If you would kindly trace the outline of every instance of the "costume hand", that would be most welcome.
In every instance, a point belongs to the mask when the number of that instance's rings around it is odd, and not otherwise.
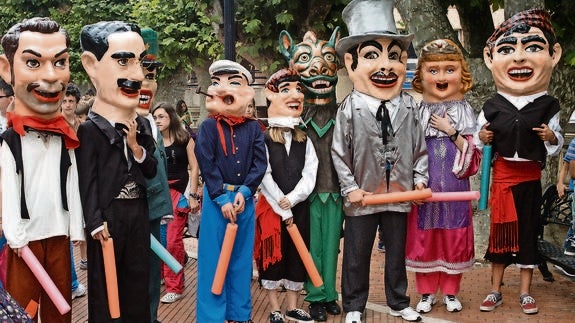
[[[122,122],[128,128],[123,130],[126,134],[126,141],[127,145],[132,152],[135,158],[141,158],[143,154],[142,149],[138,143],[136,137],[138,131],[137,128],[137,123],[135,119],[129,120]]]
[[[490,125],[490,123],[486,123],[481,129],[478,134],[480,140],[485,144],[489,144],[492,142],[494,134],[493,131],[485,129]]]
[[[234,202],[234,209],[236,213],[237,214],[241,213],[244,211],[245,205],[245,199],[242,193],[238,192],[235,197]]]
[[[110,236],[110,234],[107,227],[107,222],[105,222],[103,223],[104,229],[94,234],[93,238],[96,240],[102,240],[107,241]]]
[[[426,188],[426,185],[422,183],[417,183],[415,187],[416,190],[422,190]],[[412,203],[416,205],[420,205],[424,203],[426,201],[424,200],[416,200],[412,202]]]
[[[556,137],[553,131],[545,124],[541,124],[541,127],[537,128],[537,127],[531,129],[536,132],[539,137],[542,141],[547,141],[551,142],[555,141]]]
[[[188,197],[189,208],[190,206],[190,211],[193,213],[197,213],[200,209],[200,205],[199,201],[194,198],[190,197],[189,199]]]
[[[556,186],[559,198],[561,198],[565,195],[565,191],[567,188],[561,180],[557,183],[557,185]]]
[[[285,220],[284,221],[284,225],[285,223],[286,227],[291,225],[293,222],[293,217],[291,217],[289,218]]]
[[[370,195],[374,193],[367,192],[361,189],[358,189],[348,193],[347,197],[348,201],[349,202],[353,204],[362,204],[364,194],[365,195]]]
[[[12,248],[13,252],[17,254],[17,256],[21,258],[22,256],[22,249],[23,247],[19,248]]]
[[[449,121],[449,118],[445,117],[441,117],[435,114],[432,114],[430,120],[430,125],[434,128],[443,132],[447,134],[450,134],[452,127]]]
[[[233,203],[227,203],[221,207],[221,211],[224,218],[229,220],[231,223],[235,223],[236,221],[236,213],[232,204]]]
[[[292,208],[291,201],[290,203],[289,199],[285,196],[281,198],[278,204],[279,204],[280,207],[285,210],[290,209]]]

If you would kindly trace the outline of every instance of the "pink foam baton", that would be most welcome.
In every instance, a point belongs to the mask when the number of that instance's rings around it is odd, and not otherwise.
[[[420,200],[424,200],[431,197],[432,193],[431,189],[427,188],[422,190],[415,190],[400,192],[383,193],[381,194],[365,195],[363,198],[363,205],[376,205],[383,204],[404,202]]]
[[[50,277],[28,246],[21,247],[21,252],[22,258],[30,269],[38,281],[54,304],[58,310],[62,315],[68,313],[71,309],[70,305],[67,302]]]
[[[433,192],[431,197],[425,199],[425,202],[443,202],[462,201],[466,201],[477,200],[481,197],[479,191],[462,191],[460,192]]]

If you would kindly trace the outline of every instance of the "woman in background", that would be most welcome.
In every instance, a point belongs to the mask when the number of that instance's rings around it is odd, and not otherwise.
[[[194,153],[194,141],[182,125],[180,119],[173,106],[165,102],[161,102],[153,108],[152,115],[162,135],[167,158],[168,178],[174,211],[174,219],[167,226],[167,250],[184,266],[185,255],[183,240],[183,233],[187,222],[188,212],[197,213],[200,207],[198,189],[199,168]],[[172,303],[180,299],[184,288],[184,271],[175,274],[163,263],[162,272],[165,283],[166,293],[161,299],[161,303]]]

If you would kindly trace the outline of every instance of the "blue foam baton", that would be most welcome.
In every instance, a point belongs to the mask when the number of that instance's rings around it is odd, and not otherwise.
[[[150,235],[151,248],[154,252],[172,271],[177,274],[182,270],[183,266],[169,253],[153,235]]]
[[[483,210],[487,209],[487,205],[489,192],[490,177],[492,153],[492,145],[486,145],[483,147],[482,158],[481,170],[480,189],[480,198],[478,204],[479,210]]]

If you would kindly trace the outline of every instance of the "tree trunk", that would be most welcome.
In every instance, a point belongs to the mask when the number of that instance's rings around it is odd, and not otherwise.
[[[532,8],[545,8],[544,0],[504,0],[504,13],[505,19],[507,19],[515,14],[515,13]]]
[[[482,1],[477,6],[473,5],[473,2],[462,1],[456,6],[459,13],[461,26],[463,31],[465,48],[469,54],[469,57],[476,58],[483,58],[483,50],[487,40],[494,30],[494,25],[490,7],[488,1]]]
[[[453,40],[459,43],[457,35],[450,24],[445,11],[440,4],[438,0],[402,0],[395,3],[397,9],[405,22],[407,22],[408,31],[415,34],[413,45],[417,54],[425,43],[436,39],[445,38]]]

